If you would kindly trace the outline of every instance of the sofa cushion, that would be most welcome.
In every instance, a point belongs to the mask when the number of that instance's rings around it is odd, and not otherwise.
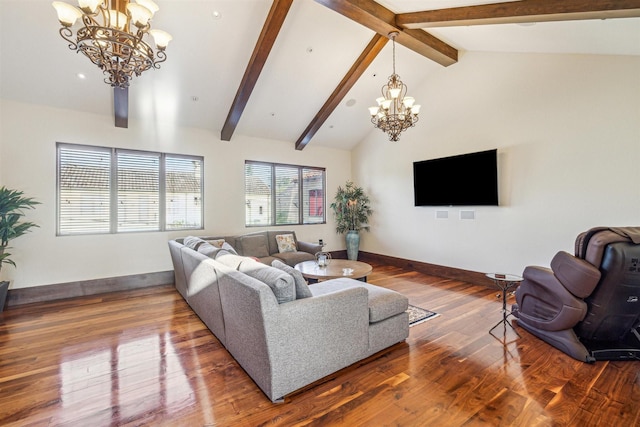
[[[369,319],[370,323],[378,322],[402,313],[408,309],[408,301],[407,297],[393,290],[367,284],[364,284],[369,293]]]
[[[265,234],[254,234],[252,235],[246,235],[241,237],[241,244],[242,254],[246,256],[251,256],[259,258],[270,256],[269,252],[267,238]]]
[[[292,276],[294,280],[296,293],[296,299],[299,299],[312,297],[312,294],[301,272],[279,260],[274,260],[271,265],[276,268],[283,271],[288,274]]]
[[[245,257],[238,267],[239,271],[264,283],[270,287],[275,296],[279,304],[296,300],[296,292],[294,280],[292,276],[278,269],[261,263],[250,258]]]
[[[204,240],[198,237],[190,236],[188,236],[183,239],[183,244],[189,248],[197,251],[199,246],[205,242]]]
[[[293,267],[297,264],[301,262],[315,260],[315,256],[310,254],[306,252],[297,251],[295,252],[285,252],[281,253],[273,254],[274,257],[279,259],[289,266]]]
[[[398,292],[385,288],[373,285],[353,279],[341,277],[339,278],[320,282],[309,287],[314,297],[325,294],[348,288],[359,287],[367,289],[368,295],[369,323],[375,323],[387,319],[402,313],[408,309],[408,298]]]
[[[276,240],[278,247],[278,252],[280,253],[293,252],[297,251],[297,246],[293,234],[284,234],[280,235],[276,235]]]

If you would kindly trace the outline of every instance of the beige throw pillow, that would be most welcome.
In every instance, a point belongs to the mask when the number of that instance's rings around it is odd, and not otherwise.
[[[225,242],[225,239],[215,239],[213,240],[207,240],[205,241],[217,248],[222,248]]]
[[[286,234],[282,235],[276,235],[276,239],[278,246],[279,253],[289,252],[293,252],[297,251],[297,247],[293,234]]]

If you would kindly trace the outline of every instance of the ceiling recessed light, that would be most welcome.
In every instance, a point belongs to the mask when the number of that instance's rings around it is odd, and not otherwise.
[[[219,11],[215,10],[212,13],[213,18],[216,19],[221,19],[222,15]]]
[[[346,102],[346,106],[349,107],[350,107],[356,104],[356,99],[352,99],[354,98],[350,99]]]
[[[306,50],[307,53],[312,53],[313,51],[313,47],[308,47]]]
[[[86,79],[86,75],[82,73],[77,73],[77,77],[80,79]]]

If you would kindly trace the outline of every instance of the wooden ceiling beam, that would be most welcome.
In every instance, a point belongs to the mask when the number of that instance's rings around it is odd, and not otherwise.
[[[128,128],[128,88],[124,88],[114,87],[114,109],[115,127]]]
[[[396,18],[396,24],[401,27],[409,29],[494,24],[560,21],[617,18],[640,17],[640,0],[523,0],[517,1],[478,5],[398,14]]]
[[[221,139],[225,141],[230,141],[259,77],[277,37],[284,21],[292,4],[293,0],[274,0],[243,77],[236,94],[234,100],[224,124],[221,133]]]
[[[372,0],[314,0],[317,2],[368,28],[385,37],[391,32],[395,31],[399,32],[396,42],[444,66],[448,66],[457,62],[458,56],[457,50],[423,30],[408,30],[398,25],[395,13]]]
[[[387,43],[389,39],[378,34],[376,34],[369,43],[357,59],[325,103],[296,142],[295,147],[297,150],[301,150],[305,147],[335,109],[373,61]]]

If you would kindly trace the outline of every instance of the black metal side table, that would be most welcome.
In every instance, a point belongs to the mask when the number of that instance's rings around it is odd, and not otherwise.
[[[486,276],[494,281],[496,285],[502,292],[502,310],[503,318],[489,330],[489,333],[495,337],[492,332],[497,327],[501,324],[503,324],[506,332],[506,324],[519,336],[520,336],[513,326],[509,323],[507,319],[511,312],[507,310],[507,305],[506,300],[508,291],[517,287],[523,280],[523,277],[511,274],[495,273],[487,273]]]

